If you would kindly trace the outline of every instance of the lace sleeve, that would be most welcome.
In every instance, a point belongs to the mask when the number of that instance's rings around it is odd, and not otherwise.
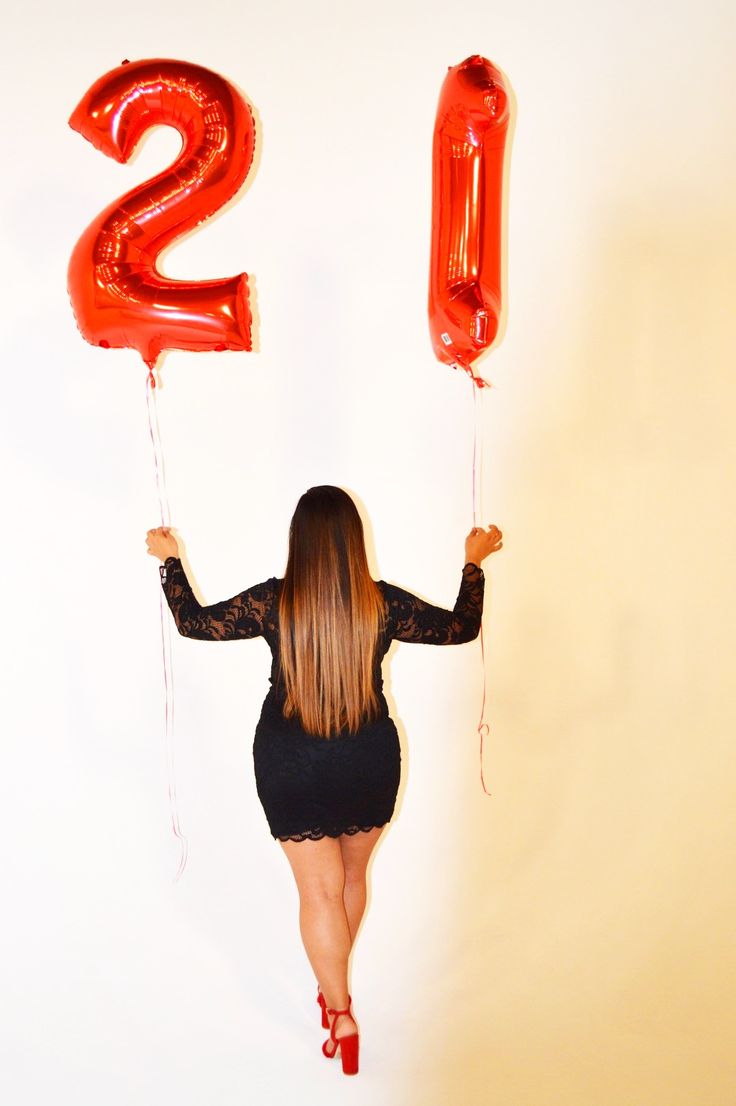
[[[441,645],[460,644],[473,640],[479,634],[483,607],[484,575],[481,567],[469,562],[463,567],[462,580],[456,603],[452,611],[428,604],[411,593],[393,585],[386,585],[386,596],[388,611],[388,626],[391,637],[404,641]]]
[[[180,635],[200,640],[227,640],[256,637],[263,634],[266,617],[273,599],[273,580],[258,584],[228,599],[209,606],[203,606],[196,600],[180,559],[170,556],[159,568],[163,590]]]

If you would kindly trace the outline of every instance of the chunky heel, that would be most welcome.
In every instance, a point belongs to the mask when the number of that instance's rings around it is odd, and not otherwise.
[[[343,1073],[347,1075],[357,1074],[359,1066],[359,1035],[356,1033],[338,1039],[341,1057]]]
[[[352,1016],[351,1007],[351,996],[349,996],[349,1004],[347,1008],[342,1010],[327,1008],[326,1014],[335,1015],[330,1030],[330,1036],[322,1045],[323,1054],[328,1058],[334,1058],[339,1049],[341,1057],[343,1074],[350,1075],[357,1074],[359,1066],[359,1033],[353,1033],[339,1038],[335,1038],[335,1028],[339,1016],[344,1015]]]

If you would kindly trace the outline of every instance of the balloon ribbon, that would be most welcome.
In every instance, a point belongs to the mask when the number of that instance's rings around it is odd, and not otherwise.
[[[483,526],[481,517],[483,466],[483,390],[490,385],[485,380],[482,387],[478,386],[476,378],[471,377],[471,385],[474,397],[474,430],[472,476],[473,521],[475,527]],[[481,649],[481,660],[483,672],[483,686],[481,710],[477,730],[480,741],[480,777],[483,790],[486,795],[491,796],[485,785],[483,769],[483,754],[484,738],[490,734],[490,728],[485,718],[487,679],[482,618],[481,619],[480,635]]]
[[[164,590],[159,586],[159,598],[164,685],[165,717],[164,734],[167,768],[167,778],[173,833],[181,843],[181,858],[174,882],[180,878],[186,864],[188,849],[187,839],[180,829],[177,807],[174,758],[174,698],[170,619],[164,616]],[[146,393],[149,430],[153,447],[156,485],[162,526],[170,526],[170,513],[165,485],[165,476],[155,394],[156,382],[153,371],[153,363],[148,362],[148,376],[146,382]]]

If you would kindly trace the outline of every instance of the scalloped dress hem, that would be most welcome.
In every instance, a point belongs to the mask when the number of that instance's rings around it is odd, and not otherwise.
[[[360,832],[368,832],[376,828],[380,828],[388,824],[390,819],[370,825],[353,825],[338,829],[324,829],[319,828],[291,834],[273,834],[274,840],[301,842],[307,840],[319,840],[327,836],[334,839],[344,834],[352,836]]]

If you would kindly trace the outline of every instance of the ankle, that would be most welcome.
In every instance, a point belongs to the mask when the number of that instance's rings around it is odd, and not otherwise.
[[[351,1006],[351,995],[346,991],[341,993],[332,991],[330,992],[323,992],[327,1009],[340,1010],[348,1010]],[[336,999],[336,1001],[331,1000]]]
[[[343,1037],[357,1032],[357,1024],[352,1016],[347,1014],[330,1016],[330,1024],[334,1037],[338,1040]]]

